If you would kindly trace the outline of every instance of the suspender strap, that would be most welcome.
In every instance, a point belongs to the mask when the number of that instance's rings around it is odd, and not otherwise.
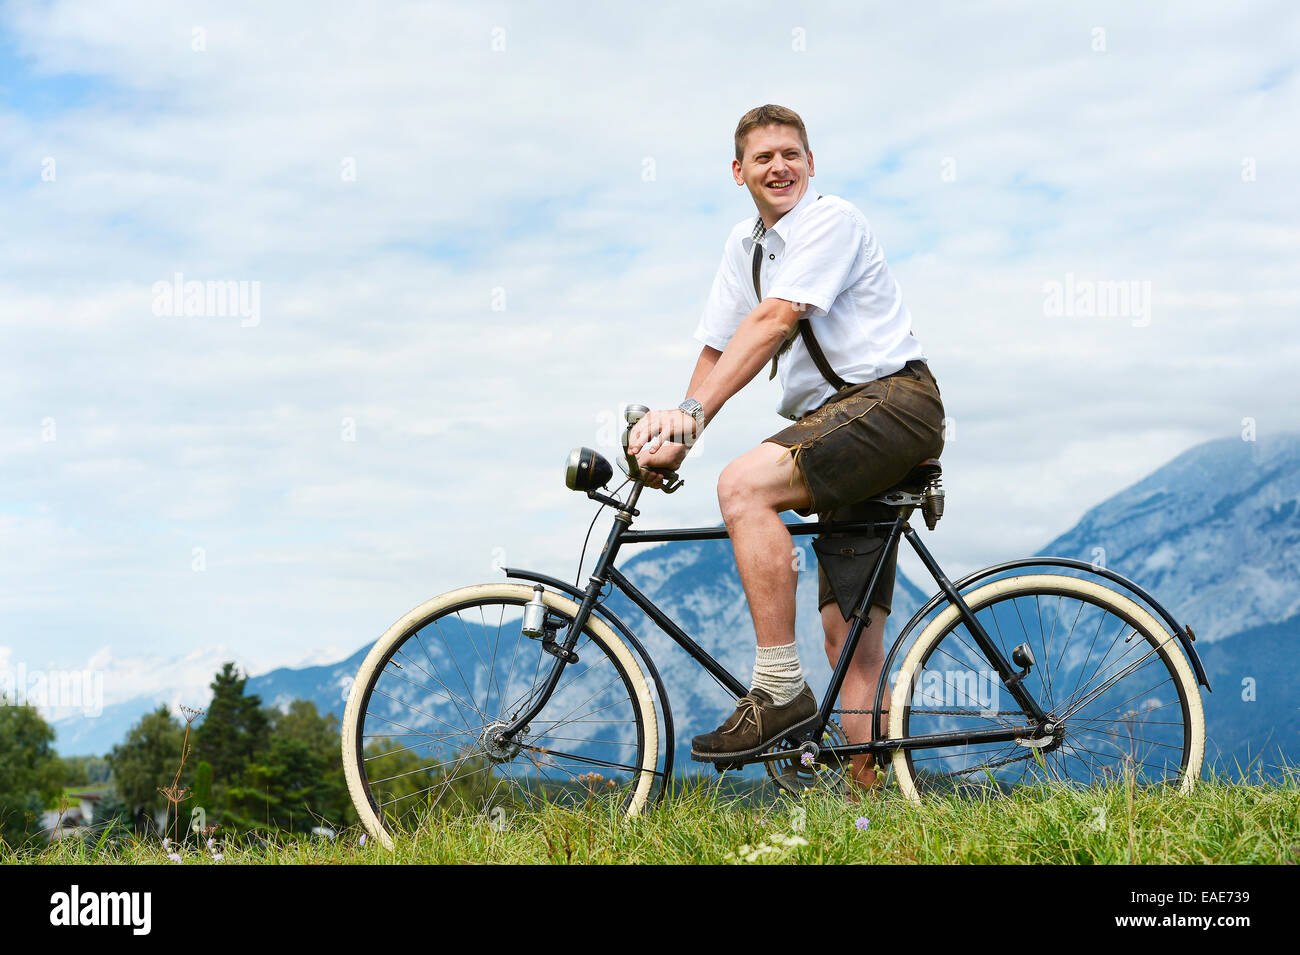
[[[780,357],[790,348],[796,335],[801,337],[810,356],[823,377],[838,390],[847,387],[848,383],[834,372],[814,335],[809,318],[800,318],[790,330],[782,344],[773,357],[769,375],[769,380],[775,377]],[[755,239],[752,266],[752,279],[756,295],[760,304],[762,300],[760,285],[761,260],[763,249]]]

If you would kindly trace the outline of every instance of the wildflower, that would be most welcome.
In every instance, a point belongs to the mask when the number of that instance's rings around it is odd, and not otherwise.
[[[182,860],[180,855],[177,853],[172,853],[168,855],[169,860],[175,863],[181,863]]]
[[[359,846],[364,846],[366,842],[367,838],[366,834],[364,833],[360,835]]]
[[[170,839],[167,837],[165,837],[162,843],[164,850],[170,850]]]
[[[209,838],[207,841],[207,848],[211,851],[215,852],[216,850],[215,842],[213,838]]]
[[[815,759],[812,753],[806,752],[801,755],[800,760],[801,764],[805,767],[809,767],[813,766]]]
[[[858,817],[855,821],[856,828],[863,831],[867,830],[870,824],[870,820],[866,817]]]
[[[215,852],[212,856],[213,861],[221,861],[223,858],[223,854],[219,852]]]

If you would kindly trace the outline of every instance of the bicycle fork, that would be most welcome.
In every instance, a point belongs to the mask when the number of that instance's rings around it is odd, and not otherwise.
[[[562,643],[555,639],[555,628],[547,628],[545,609],[539,621],[525,621],[526,625],[535,622],[540,624],[542,632],[542,650],[557,658],[541,691],[530,706],[497,733],[497,741],[507,744],[540,713],[557,687],[563,671],[568,664],[579,662],[574,649],[608,579],[608,574],[621,545],[621,536],[630,526],[633,515],[637,513],[635,506],[644,487],[638,481],[625,503],[614,502],[618,508],[609,535],[591,576],[578,611],[569,627],[569,632]]]

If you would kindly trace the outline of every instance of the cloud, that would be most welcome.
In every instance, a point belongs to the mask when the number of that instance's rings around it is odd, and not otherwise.
[[[759,101],[788,102],[808,120],[820,188],[858,203],[878,233],[908,298],[955,428],[944,455],[950,507],[930,545],[951,574],[1032,552],[1094,505],[1196,442],[1236,432],[1245,416],[1265,430],[1294,430],[1296,262],[1296,132],[1298,15],[1285,3],[1142,10],[1111,3],[1072,12],[1016,3],[944,4],[939,12],[759,4],[748,17],[683,4],[654,16],[627,8],[493,6],[290,4],[234,12],[228,5],[49,4],[8,7],[0,129],[0,319],[5,335],[0,424],[0,632],[15,659],[80,661],[103,646],[153,672],[172,659],[220,645],[258,669],[369,641],[408,608],[442,589],[495,576],[498,560],[570,576],[592,507],[562,487],[559,463],[571,445],[610,446],[619,402],[677,403],[694,367],[691,334],[728,227],[753,212],[727,173],[735,119]],[[646,499],[641,527],[716,522],[715,481],[725,463],[780,428],[774,386],[762,379],[732,401],[688,462],[681,494]],[[260,282],[262,320],[153,314],[151,287],[181,272],[188,280]],[[1044,285],[1075,280],[1150,282],[1151,320],[1046,315]]]

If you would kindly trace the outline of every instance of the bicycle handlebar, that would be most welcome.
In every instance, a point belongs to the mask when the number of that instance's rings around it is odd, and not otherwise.
[[[664,493],[671,494],[683,486],[684,482],[675,471],[647,467],[642,469],[634,454],[629,451],[630,431],[650,411],[646,405],[632,404],[625,409],[625,419],[628,424],[621,438],[628,475],[634,480],[644,484],[645,473],[659,474],[664,481],[660,488]]]

